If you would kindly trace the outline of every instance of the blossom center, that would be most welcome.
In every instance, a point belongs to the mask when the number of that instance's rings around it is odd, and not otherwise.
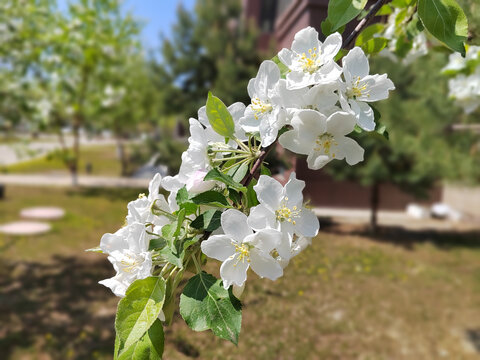
[[[280,208],[275,211],[277,221],[283,222],[286,221],[293,224],[294,225],[296,225],[295,217],[296,218],[300,216],[301,209],[298,209],[296,205],[291,208],[290,209],[287,205],[288,197],[285,197],[280,206]]]
[[[260,116],[266,113],[270,113],[273,109],[272,105],[267,101],[262,101],[261,99],[257,98],[253,98],[251,102],[251,107],[254,112],[254,116],[258,121],[259,116]]]
[[[318,70],[321,66],[322,64],[321,60],[319,56],[320,54],[320,50],[315,47],[313,49],[309,49],[307,53],[303,53],[300,55],[298,60],[303,71],[312,74]]]
[[[239,254],[237,260],[237,262],[233,265],[236,266],[240,260],[243,264],[245,260],[248,262],[250,262],[250,247],[249,245],[244,243],[240,244],[234,243],[235,248],[235,252]]]
[[[131,253],[125,253],[127,254],[123,254],[122,260],[120,261],[120,265],[123,272],[130,273],[134,271],[145,259],[141,256],[137,254]]]
[[[321,135],[315,140],[316,145],[314,149],[316,151],[322,151],[329,156],[332,149],[332,147],[339,145],[337,144],[333,135],[329,133],[325,133]],[[331,157],[335,157],[335,153],[333,153]]]
[[[356,82],[352,82],[352,86],[347,90],[347,96],[350,98],[354,98],[354,99],[363,95],[366,95],[367,97],[371,96],[368,93],[367,86],[366,84],[361,82],[361,78],[357,77],[355,81]]]

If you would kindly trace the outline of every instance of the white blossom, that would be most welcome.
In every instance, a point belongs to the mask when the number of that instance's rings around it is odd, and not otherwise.
[[[315,170],[320,169],[329,162],[334,159],[342,160],[344,157],[349,165],[353,165],[363,160],[364,151],[357,142],[350,138],[345,136],[354,130],[356,119],[352,114],[344,112],[337,112],[327,117],[317,111],[311,110],[302,110],[293,117],[292,122],[293,130],[286,132],[279,137],[280,144],[285,148],[295,153],[308,155],[307,159],[308,167]]]
[[[258,200],[260,204],[252,208],[248,219],[248,223],[254,230],[258,231],[262,229],[271,228],[281,231],[282,235],[282,241],[276,249],[281,257],[288,260],[293,256],[292,247],[294,239],[294,235],[308,237],[313,237],[317,235],[319,230],[319,221],[312,211],[304,207],[303,202],[303,196],[302,192],[305,186],[305,182],[301,180],[296,179],[296,174],[292,172],[286,185],[282,186],[278,181],[269,176],[262,175],[254,187]]]
[[[283,275],[283,270],[279,263],[270,255],[271,251],[277,247],[281,241],[282,235],[279,231],[272,229],[264,229],[254,233],[247,221],[247,216],[238,210],[230,209],[224,212],[221,216],[221,224],[225,235],[213,235],[201,243],[202,252],[209,257],[214,258],[222,262],[220,269],[220,274],[223,281],[223,286],[227,289],[233,284],[242,287],[247,278],[247,273],[249,266],[258,276],[275,280]]]
[[[338,80],[341,73],[340,67],[335,63],[334,59],[341,47],[342,43],[342,38],[339,33],[335,33],[328,36],[323,43],[318,40],[318,32],[312,27],[308,27],[296,33],[291,49],[283,49],[279,52],[278,57],[282,63],[286,65],[290,71],[286,76],[288,89],[296,89],[321,83],[326,83]]]
[[[285,124],[285,111],[281,105],[281,98],[274,96],[274,89],[280,78],[280,71],[277,65],[272,61],[268,60],[261,63],[256,77],[250,80],[247,89],[251,100],[251,104],[247,106],[244,116],[240,119],[240,123],[243,129],[248,133],[252,133],[259,132],[263,147],[269,146],[276,140],[278,132]]]
[[[111,289],[113,293],[117,296],[123,297],[128,287],[137,279],[143,279],[151,275],[152,263],[151,254],[148,250],[150,236],[146,232],[144,224],[136,222],[119,229],[115,234],[108,233],[103,235],[100,243],[100,247],[103,252],[109,254],[108,259],[112,264],[117,273],[114,277],[100,281],[99,283]]]
[[[156,174],[150,182],[149,187],[149,192],[148,196],[144,194],[140,194],[138,199],[130,202],[127,206],[128,210],[128,214],[126,220],[128,225],[137,222],[145,224],[164,225],[168,223],[168,219],[163,216],[155,215],[152,210],[153,205],[158,209],[167,213],[171,212],[170,206],[166,201],[164,195],[159,192],[162,180],[161,174]]]
[[[366,103],[382,100],[388,98],[389,92],[395,89],[392,81],[388,79],[386,74],[378,75],[369,75],[369,62],[362,49],[358,47],[354,47],[342,60],[343,64],[343,72],[345,80],[345,85],[340,97],[340,102],[343,110],[354,113],[358,125],[365,130],[370,131],[375,129],[374,113],[371,107]]]

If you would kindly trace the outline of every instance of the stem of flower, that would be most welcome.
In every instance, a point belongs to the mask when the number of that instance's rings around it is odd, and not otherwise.
[[[196,269],[198,274],[202,272],[201,268],[196,257],[196,254],[192,254],[192,258],[194,262],[195,266]]]
[[[222,162],[235,159],[235,160],[238,159],[244,159],[248,157],[245,156],[232,156],[234,157],[229,157],[221,159],[212,159],[212,162]]]
[[[379,11],[382,6],[388,2],[392,1],[390,0],[378,0],[371,8],[367,15],[362,19],[352,32],[345,40],[343,44],[342,48],[346,49],[353,41],[356,37],[363,29],[368,23],[375,14]]]

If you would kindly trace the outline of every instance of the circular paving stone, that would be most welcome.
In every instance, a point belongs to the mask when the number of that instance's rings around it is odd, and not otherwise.
[[[28,208],[21,210],[20,215],[21,217],[26,218],[34,219],[53,220],[61,219],[65,215],[65,211],[61,208],[55,207],[31,207],[33,208]]]
[[[0,232],[11,235],[33,235],[42,234],[47,232],[51,230],[51,225],[47,223],[42,222],[28,221],[18,221],[16,222],[8,223],[0,226]]]

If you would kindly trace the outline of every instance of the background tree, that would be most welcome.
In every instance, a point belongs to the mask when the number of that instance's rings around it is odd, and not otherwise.
[[[196,117],[197,109],[204,105],[208,89],[228,104],[238,101],[248,102],[249,98],[246,91],[247,82],[255,75],[262,58],[257,49],[257,40],[258,34],[253,24],[249,24],[242,19],[242,5],[240,0],[228,0],[220,2],[211,0],[198,0],[193,14],[189,12],[180,5],[177,11],[177,23],[173,26],[172,39],[165,39],[161,51],[163,61],[156,67],[159,84],[165,92],[165,111],[169,114],[179,115],[182,119],[187,119],[192,116]]]
[[[388,100],[377,106],[382,115],[380,122],[388,128],[389,140],[378,134],[370,133],[357,134],[358,141],[365,149],[365,160],[353,167],[341,167],[338,163],[333,162],[327,171],[337,179],[349,179],[371,187],[370,205],[371,209],[371,230],[377,231],[377,212],[380,199],[379,191],[381,184],[390,183],[417,197],[426,197],[430,189],[437,183],[443,181],[480,181],[478,167],[473,165],[480,157],[472,155],[472,145],[476,143],[473,134],[460,133],[452,131],[452,124],[459,122],[462,117],[461,111],[448,100],[447,80],[440,72],[447,62],[447,53],[432,52],[408,66],[401,66],[386,59],[378,58],[372,63],[373,72],[387,72],[397,88]]]

